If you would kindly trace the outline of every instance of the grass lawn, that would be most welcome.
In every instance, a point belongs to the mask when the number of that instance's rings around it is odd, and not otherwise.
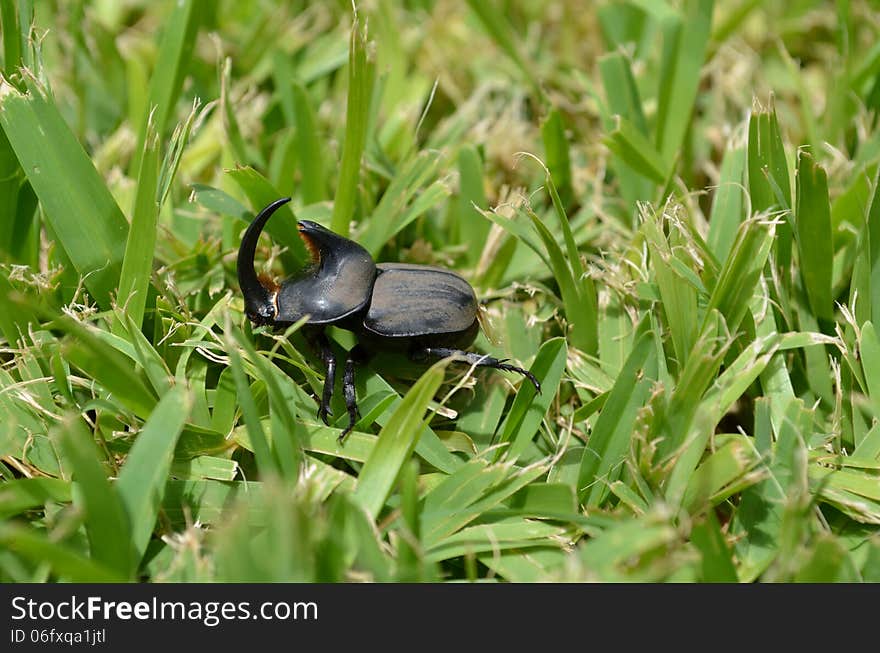
[[[586,3],[573,0],[373,0],[313,2],[0,0],[0,348],[0,580],[7,582],[106,581],[597,581],[812,582],[880,581],[880,128],[880,15],[871,1],[656,0]],[[282,333],[249,324],[235,273],[243,230],[257,211],[285,195],[293,198],[270,223],[258,249],[258,269],[281,279],[308,262],[294,220],[311,219],[361,243],[375,259],[452,268],[474,285],[487,320],[474,348],[531,370],[543,385],[540,394],[518,374],[380,355],[357,371],[360,420],[344,444],[337,437],[349,420],[337,385],[330,427],[316,417],[325,371],[296,324]],[[356,344],[352,333],[333,327],[327,333],[340,360]]]

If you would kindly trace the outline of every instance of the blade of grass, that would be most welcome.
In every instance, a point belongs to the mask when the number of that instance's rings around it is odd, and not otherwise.
[[[733,333],[738,329],[749,309],[750,303],[775,240],[774,236],[779,225],[765,223],[758,218],[752,218],[742,223],[738,229],[737,236],[730,254],[725,261],[715,287],[712,291],[701,331],[705,330],[707,320],[712,319],[711,312],[716,308],[724,318],[728,332]]]
[[[100,461],[101,457],[93,439],[78,415],[66,418],[57,428],[54,435],[60,442],[66,461],[70,464],[78,494],[75,493],[75,503],[81,504],[92,557],[96,561],[123,577],[130,578],[137,564],[136,554],[131,537],[130,522],[123,503],[115,488],[110,483]]]
[[[373,256],[377,255],[386,242],[400,231],[408,221],[418,216],[408,209],[423,201],[432,188],[425,190],[425,185],[435,176],[442,161],[441,153],[424,151],[419,153],[409,161],[404,164],[392,180],[372,214],[368,223],[358,237],[358,242],[368,250]]]
[[[152,269],[157,231],[158,207],[156,200],[158,173],[158,140],[151,114],[148,123],[138,178],[137,189],[131,225],[127,237],[116,301],[122,306],[136,329],[141,329]],[[114,321],[113,332],[119,335],[124,329],[118,321]]]
[[[155,108],[155,129],[160,138],[165,134],[174,114],[176,103],[181,91],[185,75],[191,62],[191,58],[199,26],[207,12],[203,0],[182,0],[177,3],[166,21],[153,73],[150,78],[147,106],[151,112]],[[130,170],[135,171],[141,169],[141,157],[148,139],[148,129],[149,115],[137,118],[140,125],[137,145]]]
[[[175,127],[166,153],[161,165],[156,193],[156,202],[159,209],[163,206],[179,169],[195,123],[200,122],[202,116],[209,108],[205,108],[200,115],[200,103],[197,98],[193,103],[191,110],[186,119]],[[149,141],[150,128],[148,124],[147,132]]]
[[[317,119],[305,87],[295,81],[292,85],[296,131],[296,145],[301,176],[300,193],[301,199],[304,205],[312,204],[327,199],[327,185],[323,159],[323,144],[317,124]]]
[[[23,32],[20,22],[15,0],[0,0],[0,24],[2,28],[4,74],[7,79],[15,79],[19,74],[18,70],[22,63],[22,45],[23,37],[29,32],[29,26],[25,24]]]
[[[372,53],[368,53],[366,27],[362,28],[356,13],[351,30],[348,80],[349,84],[344,141],[331,222],[331,230],[346,237],[350,234],[349,223],[354,213],[357,190],[360,179],[361,160],[367,137],[370,103],[375,73],[375,63]]]
[[[528,208],[528,214],[546,249],[550,268],[559,286],[566,312],[566,318],[570,325],[569,337],[572,345],[589,355],[595,354],[598,348],[597,315],[598,310],[595,289],[591,279],[574,271],[582,268],[578,254],[569,249],[569,253],[575,257],[575,261],[566,258],[556,239],[536,214]],[[573,239],[565,239],[570,246],[574,246]]]
[[[68,126],[47,90],[31,79],[26,93],[19,92],[3,77],[0,81],[0,123],[41,204],[45,216],[64,251],[83,280],[86,287],[102,309],[109,309],[111,291],[115,290],[119,279],[128,225],[118,206],[86,153]]]
[[[751,203],[752,213],[759,213],[769,211],[788,211],[792,208],[789,171],[775,108],[769,110],[757,109],[753,111],[749,123],[747,166],[748,170],[748,186]],[[790,225],[785,222],[777,226],[775,249],[777,267],[782,273],[783,280],[787,279],[790,266],[792,237]]]
[[[354,495],[373,520],[377,517],[389,494],[402,467],[409,458],[414,449],[422,428],[429,421],[423,417],[427,407],[442,382],[448,360],[442,360],[434,364],[409,390],[379,434],[377,442],[360,473]]]
[[[629,62],[624,54],[619,52],[614,52],[599,57],[599,71],[602,77],[605,93],[610,111],[614,115],[620,115],[633,125],[636,130],[646,137],[649,133],[647,124],[638,90]]]
[[[554,180],[560,196],[565,200],[561,203],[565,206],[569,205],[572,194],[571,179],[571,165],[568,140],[565,132],[565,128],[560,110],[554,106],[550,111],[541,127],[541,131],[545,154],[546,164],[548,171],[548,176]]]
[[[744,218],[743,200],[745,190],[743,186],[746,161],[746,148],[729,143],[722,160],[719,181],[714,194],[709,224],[709,231],[707,241],[712,252],[719,262],[723,263],[732,249],[738,228]]]
[[[230,153],[238,165],[248,164],[252,163],[260,169],[265,169],[265,160],[260,150],[250,146],[243,137],[237,116],[237,112],[230,97],[232,84],[232,61],[231,57],[226,57],[223,62],[221,70],[221,83],[220,108],[224,132]]]
[[[667,166],[661,155],[649,140],[638,129],[624,117],[617,115],[614,119],[614,127],[611,132],[606,135],[603,141],[608,148],[633,170],[657,184],[665,185]]]
[[[0,486],[0,519],[5,520],[26,510],[41,508],[48,502],[68,503],[72,500],[70,483],[61,479],[41,477],[24,478],[3,482]]]
[[[732,553],[726,542],[714,511],[709,511],[704,522],[694,527],[691,533],[691,541],[701,554],[701,581],[710,583],[731,582],[738,581]]]
[[[675,270],[675,259],[674,228],[670,226],[669,242],[662,229],[664,214],[650,216],[643,223],[641,230],[645,237],[650,255],[650,266],[660,293],[662,309],[670,332],[678,370],[682,370],[686,364],[691,350],[698,334],[698,297],[696,289]]]
[[[648,329],[648,322],[644,321],[638,330],[634,345],[603,406],[582,456],[578,474],[577,489],[580,502],[592,507],[598,506],[608,493],[607,483],[611,483],[620,472],[620,464],[630,442],[637,411],[648,397],[649,383],[645,380],[639,380],[640,372],[645,365],[651,352],[653,339]]]
[[[137,561],[142,558],[154,528],[164,493],[176,444],[190,410],[191,400],[182,386],[176,386],[167,392],[159,402],[144,425],[127,456],[118,477],[116,489],[127,513],[130,526],[130,535]]]
[[[858,280],[856,286],[863,309],[856,309],[874,324],[880,324],[880,169],[873,177],[873,191],[868,209],[862,226],[860,254],[857,264],[865,267],[857,277],[854,272],[854,278]]]
[[[467,0],[467,4],[477,17],[491,38],[500,48],[516,65],[529,83],[538,98],[543,97],[543,92],[537,78],[526,59],[522,55],[517,47],[516,34],[504,13],[490,0]]]
[[[289,482],[295,483],[299,475],[302,458],[302,446],[298,421],[291,408],[294,404],[290,391],[286,394],[284,389],[291,381],[281,373],[279,369],[257,353],[252,344],[238,332],[236,332],[237,340],[250,361],[259,372],[261,378],[267,386],[272,416],[272,445],[279,470]]]
[[[714,0],[687,0],[684,4],[681,20],[667,20],[663,25],[663,56],[659,81],[656,133],[656,146],[664,165],[664,179],[670,175],[690,124],[700,80],[700,71],[703,64],[711,29]]]
[[[877,336],[876,330],[872,322],[867,322],[861,326],[861,336],[859,340],[859,357],[862,363],[867,394],[872,404],[875,416],[880,417],[880,340]]]
[[[106,342],[88,327],[64,316],[52,323],[54,327],[65,330],[69,335],[62,343],[62,354],[64,358],[84,372],[88,378],[96,380],[100,384],[123,406],[139,417],[144,419],[149,415],[156,403],[156,397],[145,384],[141,374],[134,369],[129,358]]]
[[[269,444],[261,423],[259,411],[250,385],[247,378],[241,355],[238,350],[238,345],[230,336],[227,346],[227,353],[229,357],[229,364],[236,388],[238,400],[254,455],[261,477],[266,478],[278,473],[279,469],[270,449]]]
[[[800,151],[798,155],[796,188],[797,194],[795,220],[799,266],[810,305],[817,316],[829,320],[833,318],[832,285],[833,243],[831,221],[831,214],[826,173],[823,168],[816,163],[808,152]]]
[[[460,149],[458,155],[459,189],[456,211],[457,219],[454,226],[458,229],[460,241],[467,246],[468,261],[472,266],[477,264],[489,233],[490,223],[483,219],[479,210],[488,208],[488,201],[485,194],[483,163],[476,148],[468,144]]]
[[[735,437],[725,441],[696,467],[690,477],[682,501],[684,507],[691,515],[703,512],[712,513],[711,508],[741,488],[737,484],[756,463],[757,459],[751,444]],[[754,483],[761,477],[755,476]]]
[[[541,345],[530,370],[540,381],[542,388],[541,394],[537,396],[534,386],[526,380],[522,381],[513,403],[504,421],[501,425],[498,443],[511,443],[506,453],[499,449],[496,460],[503,458],[514,463],[525,451],[528,445],[534,438],[542,422],[557,394],[567,360],[567,346],[564,338],[552,338]]]
[[[47,564],[51,570],[61,578],[72,582],[85,583],[111,583],[125,582],[129,580],[127,574],[119,573],[110,567],[79,554],[63,543],[53,541],[31,528],[10,522],[0,522],[0,543],[3,549],[14,552],[29,559],[36,564]]]
[[[420,547],[421,525],[418,486],[418,461],[410,460],[401,470],[400,480],[401,510],[403,521],[405,525],[404,536],[400,538],[398,546],[396,581],[401,582],[415,582],[431,578],[434,574],[429,570]]]

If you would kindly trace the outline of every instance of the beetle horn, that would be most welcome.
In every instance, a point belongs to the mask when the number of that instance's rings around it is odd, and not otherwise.
[[[258,324],[270,323],[274,320],[276,311],[274,294],[261,283],[255,269],[254,262],[257,244],[260,236],[268,220],[279,207],[290,201],[290,196],[276,200],[263,209],[249,225],[243,237],[238,254],[237,263],[237,270],[239,283],[245,302],[245,311],[250,320]]]

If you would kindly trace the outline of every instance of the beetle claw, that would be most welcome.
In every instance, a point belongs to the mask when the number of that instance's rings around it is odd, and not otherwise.
[[[321,419],[325,424],[329,426],[330,424],[329,418],[333,416],[332,410],[327,406],[323,404],[319,406],[317,413],[317,417]]]
[[[354,424],[350,424],[344,429],[343,429],[337,439],[339,444],[342,445],[346,437],[352,432],[354,428]]]

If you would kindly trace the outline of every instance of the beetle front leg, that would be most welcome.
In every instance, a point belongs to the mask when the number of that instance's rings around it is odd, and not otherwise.
[[[335,383],[336,365],[336,357],[325,334],[321,331],[317,335],[313,336],[313,343],[316,347],[323,363],[326,369],[325,381],[323,387],[321,399],[317,413],[317,417],[321,419],[325,424],[329,425],[329,418],[332,414],[330,404]]]
[[[473,366],[490,368],[515,372],[523,375],[533,384],[537,393],[541,393],[540,383],[532,373],[522,368],[506,363],[507,359],[497,359],[491,356],[444,347],[426,347],[411,353],[413,359],[417,360],[421,357],[429,356],[439,358],[446,358],[450,357]]]

